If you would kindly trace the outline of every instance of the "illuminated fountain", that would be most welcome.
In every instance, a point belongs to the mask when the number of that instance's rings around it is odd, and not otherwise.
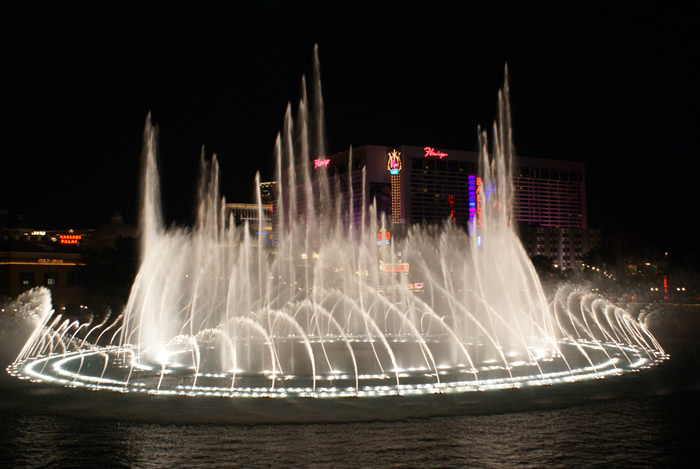
[[[507,82],[499,96],[499,116],[490,139],[480,131],[479,222],[474,217],[467,231],[448,223],[438,227],[409,227],[405,236],[378,250],[376,234],[392,227],[368,200],[359,211],[352,205],[354,185],[330,178],[312,179],[310,160],[324,153],[322,125],[311,130],[309,122],[323,122],[322,105],[310,120],[306,95],[302,99],[296,120],[288,107],[284,128],[276,143],[278,192],[275,247],[270,246],[265,236],[226,219],[223,201],[219,194],[217,160],[202,160],[198,219],[193,228],[166,227],[161,216],[154,127],[146,123],[143,159],[142,262],[121,320],[99,325],[72,323],[48,314],[9,370],[19,377],[83,388],[164,396],[217,396],[249,401],[253,398],[358,398],[454,394],[579,382],[640,370],[667,358],[663,350],[642,323],[605,300],[572,287],[560,289],[551,303],[546,299],[534,269],[511,226],[511,166],[512,152]],[[380,266],[407,264],[423,279],[419,292],[403,272],[387,274]],[[320,82],[316,58],[315,101],[320,104]],[[258,199],[259,219],[263,219],[262,203]]]

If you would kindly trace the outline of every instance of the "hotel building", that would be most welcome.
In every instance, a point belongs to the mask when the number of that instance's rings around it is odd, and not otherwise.
[[[404,145],[393,147],[366,145],[310,162],[312,181],[322,172],[330,177],[329,184],[334,185],[336,175],[341,186],[340,190],[346,197],[352,194],[354,219],[361,211],[363,201],[376,201],[378,212],[383,212],[392,224],[438,224],[447,220],[469,229],[480,215],[479,191],[483,190],[478,173],[478,153],[427,146],[421,147]],[[514,161],[513,177],[514,192],[513,215],[528,256],[545,255],[553,259],[560,269],[577,267],[586,251],[598,245],[600,231],[588,229],[587,222],[585,182],[584,163],[520,157]],[[361,184],[363,167],[366,180],[364,192]],[[357,225],[360,219],[348,221]]]
[[[227,225],[232,222],[239,227],[247,224],[252,234],[258,235],[262,235],[272,243],[272,202],[265,203],[266,198],[269,200],[270,194],[263,198],[260,208],[257,204],[235,203],[227,203],[225,206],[225,222]],[[267,190],[271,191],[274,186],[273,183],[261,183],[261,191]],[[257,240],[257,237],[252,239]]]
[[[116,213],[112,216],[111,222],[100,226],[93,230],[35,230],[19,216],[16,220],[2,219],[2,230],[0,230],[0,298],[16,298],[22,293],[33,288],[42,286],[50,290],[54,309],[59,310],[73,304],[81,304],[95,300],[94,292],[90,292],[85,283],[85,277],[80,270],[85,264],[84,254],[89,251],[94,255],[104,249],[114,248],[116,240],[121,237],[132,238],[137,234],[137,228],[124,224],[120,214]]]

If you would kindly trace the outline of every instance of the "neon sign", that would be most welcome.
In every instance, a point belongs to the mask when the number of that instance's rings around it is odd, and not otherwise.
[[[314,169],[318,169],[320,167],[327,167],[330,162],[330,159],[326,158],[324,159],[314,159]]]
[[[441,159],[448,156],[448,154],[440,151],[436,151],[434,147],[424,147],[425,154],[424,157],[439,157],[439,159]]]
[[[405,273],[409,272],[410,268],[409,263],[404,263],[386,264],[382,263],[380,267],[384,272],[391,273],[400,273],[404,272]]]
[[[395,175],[399,174],[399,173],[402,168],[402,164],[400,156],[401,153],[394,149],[393,151],[388,154],[389,157],[387,165],[387,170],[391,173],[389,174]]]
[[[59,234],[60,244],[68,244],[75,245],[79,244],[80,240],[82,239],[82,235],[80,234]]]
[[[469,232],[473,234],[476,230],[476,228],[482,226],[482,178],[473,175],[469,175],[468,180],[469,206]]]
[[[385,245],[389,245],[390,243],[391,237],[391,233],[388,231],[383,231],[383,230],[377,233],[377,245],[380,246]]]
[[[451,220],[455,220],[455,212],[456,214],[455,205],[455,196],[452,194],[448,194],[448,199],[450,210],[450,218]]]

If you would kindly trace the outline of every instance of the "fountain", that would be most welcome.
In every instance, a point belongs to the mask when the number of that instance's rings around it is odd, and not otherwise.
[[[514,389],[556,387],[640,371],[668,358],[651,333],[630,314],[599,297],[575,287],[561,287],[551,303],[546,298],[535,271],[511,225],[511,163],[513,158],[507,78],[498,99],[499,115],[490,137],[480,130],[480,176],[490,193],[481,195],[484,208],[481,226],[466,230],[449,223],[434,227],[409,226],[405,236],[380,251],[377,247],[377,233],[391,225],[369,200],[353,206],[353,180],[340,184],[340,176],[312,178],[308,162],[325,154],[317,54],[314,81],[317,112],[311,120],[307,96],[303,95],[296,120],[288,106],[283,130],[276,142],[278,192],[274,247],[260,234],[225,217],[225,204],[219,193],[217,157],[202,158],[198,218],[193,228],[167,227],[162,220],[156,154],[156,132],[149,119],[145,127],[143,160],[142,261],[125,310],[118,321],[96,325],[65,321],[47,314],[8,371],[18,377],[76,388],[153,396],[235,401],[239,407],[264,398],[312,406],[314,401],[332,414],[332,403],[370,401],[382,406],[388,396],[438,400]],[[386,273],[379,265],[406,262],[426,280],[421,293],[409,288],[406,273]],[[258,198],[259,220],[263,220],[262,205]]]

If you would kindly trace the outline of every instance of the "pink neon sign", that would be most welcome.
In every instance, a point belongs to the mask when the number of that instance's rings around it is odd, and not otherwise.
[[[398,160],[394,160],[389,163],[391,168],[390,170],[391,174],[398,174],[399,168],[399,162]]]
[[[327,167],[330,162],[330,159],[326,158],[327,159],[314,159],[314,169],[318,169],[320,167]]]
[[[448,156],[448,154],[440,151],[436,151],[434,147],[424,147],[425,154],[424,157],[439,157],[439,159],[441,159]]]

